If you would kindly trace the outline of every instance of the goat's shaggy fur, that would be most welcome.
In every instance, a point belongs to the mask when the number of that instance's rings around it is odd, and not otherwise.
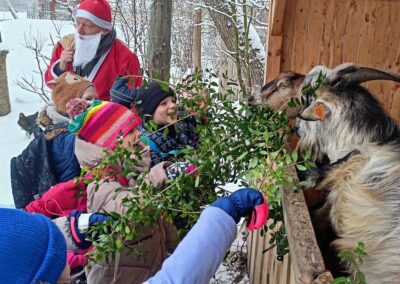
[[[332,243],[338,251],[353,251],[359,241],[364,242],[367,254],[359,268],[364,274],[368,283],[398,283],[400,278],[400,130],[396,122],[386,114],[376,99],[364,88],[358,85],[361,81],[353,83],[350,77],[345,77],[346,81],[341,80],[342,74],[354,73],[357,77],[357,66],[350,65],[355,71],[340,73],[342,67],[336,70],[319,67],[311,71],[305,80],[305,84],[314,84],[316,75],[320,71],[327,74],[324,82],[309,93],[304,93],[305,104],[299,115],[297,127],[301,138],[298,146],[303,149],[312,147],[319,157],[326,154],[333,163],[315,171],[313,176],[317,189],[330,190],[324,209],[329,209],[330,220],[339,238]],[[347,264],[350,273],[356,272],[351,264]]]

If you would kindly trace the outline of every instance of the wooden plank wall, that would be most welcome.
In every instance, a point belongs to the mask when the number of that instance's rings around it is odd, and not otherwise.
[[[269,81],[283,71],[294,71],[305,74],[314,66],[322,64],[331,68],[344,62],[353,62],[360,65],[378,68],[400,74],[400,1],[394,0],[270,0],[269,19],[269,32],[267,40],[267,47],[265,75],[265,81]],[[268,247],[268,236],[260,237],[258,233],[251,233],[248,239],[249,254],[248,258],[250,282],[255,284],[264,283],[282,283],[287,284],[300,283],[292,263],[290,257],[286,257],[283,263],[277,262],[275,248],[263,255],[261,251]],[[386,81],[367,82],[366,87],[378,98],[390,115],[400,122],[400,84]]]
[[[267,81],[275,77],[279,72],[290,70],[306,74],[313,66],[321,64],[332,67],[344,62],[353,62],[360,65],[383,69],[396,73],[400,73],[400,1],[390,0],[284,0],[284,12],[282,29],[280,34],[273,34],[268,43],[269,49],[267,56],[266,77]],[[366,85],[384,106],[387,111],[400,122],[400,85],[393,82],[376,81],[370,82]],[[280,5],[282,0],[273,0]]]
[[[269,244],[269,233],[261,237],[258,231],[248,233],[248,256],[249,278],[251,283],[264,284],[292,284],[296,283],[294,279],[295,275],[292,266],[290,257],[288,255],[284,257],[283,261],[277,261],[276,247],[274,247],[264,253],[261,253],[272,245]]]

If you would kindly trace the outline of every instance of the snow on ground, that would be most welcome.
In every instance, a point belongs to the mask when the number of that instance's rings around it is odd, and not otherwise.
[[[0,11],[0,21],[9,20],[13,19],[13,17],[11,13],[10,12]],[[16,13],[19,19],[26,19],[27,17],[27,13],[25,12],[18,12]]]
[[[228,254],[216,272],[214,277],[210,280],[210,284],[245,284],[249,283],[249,279],[247,271],[247,247],[245,241],[245,235],[243,226],[240,222],[238,225],[238,232],[237,237],[233,243],[230,249]]]
[[[31,78],[36,81],[40,81],[40,76],[35,73],[37,66],[33,53],[24,47],[25,36],[48,39],[44,45],[43,51],[50,57],[53,46],[52,46],[49,35],[51,33],[56,40],[55,26],[61,26],[61,35],[73,32],[73,26],[67,23],[63,24],[47,20],[18,19],[14,20],[0,21],[0,28],[3,45],[8,47],[9,52],[7,56],[7,66],[8,84],[10,96],[10,101],[12,110],[10,114],[0,118],[0,127],[2,135],[0,137],[0,207],[8,206],[13,206],[13,200],[11,191],[10,172],[10,159],[15,156],[19,155],[26,147],[30,140],[17,124],[19,113],[32,114],[41,109],[44,104],[38,95],[23,90],[17,85],[16,81],[24,76]]]

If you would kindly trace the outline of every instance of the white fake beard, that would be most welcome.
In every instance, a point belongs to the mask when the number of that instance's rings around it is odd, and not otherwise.
[[[75,35],[75,50],[74,54],[73,67],[80,66],[84,67],[88,63],[95,57],[97,50],[101,40],[102,32],[92,35],[81,35],[76,32]]]

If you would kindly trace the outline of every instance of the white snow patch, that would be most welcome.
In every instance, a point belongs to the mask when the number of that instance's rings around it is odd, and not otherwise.
[[[51,33],[54,39],[57,33],[55,31],[54,24],[49,20],[18,19],[14,20],[0,21],[0,28],[3,44],[8,46],[9,53],[7,55],[7,68],[8,84],[11,107],[11,113],[3,117],[0,117],[0,128],[2,132],[0,139],[0,207],[9,207],[14,205],[12,194],[10,175],[10,159],[20,154],[26,147],[31,140],[17,124],[19,113],[32,114],[41,109],[44,104],[38,95],[22,90],[15,82],[24,75],[28,78],[32,78],[38,82],[40,81],[40,76],[35,73],[37,66],[33,53],[24,47],[24,38],[26,34],[30,38],[41,36],[48,39]],[[62,25],[61,34],[64,35],[73,32],[74,28],[71,24]],[[50,58],[53,47],[49,39],[44,46],[43,50]]]

